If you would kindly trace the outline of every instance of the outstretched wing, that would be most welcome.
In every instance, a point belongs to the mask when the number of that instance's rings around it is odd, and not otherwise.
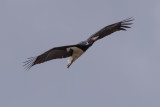
[[[77,46],[75,45],[70,45],[66,46],[56,47],[52,49],[47,51],[48,52],[45,52],[42,54],[36,57],[34,57],[28,58],[28,60],[24,62],[24,65],[27,70],[31,68],[33,65],[39,64],[50,60],[60,58],[65,58],[71,56],[73,52],[72,50],[67,51],[67,48]]]
[[[117,32],[115,31],[126,30],[126,28],[131,28],[127,25],[131,25],[133,23],[129,23],[135,19],[129,18],[127,19],[126,19],[122,21],[109,25],[103,28],[97,32],[95,34],[91,35],[92,36],[88,38],[88,41],[91,40],[92,37],[96,37],[99,36],[97,40],[102,38],[106,36],[111,34],[112,33]]]

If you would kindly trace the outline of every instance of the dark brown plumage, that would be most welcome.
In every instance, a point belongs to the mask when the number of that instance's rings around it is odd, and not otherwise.
[[[132,18],[128,18],[128,19],[112,24],[103,28],[89,37],[86,41],[83,41],[78,44],[65,46],[57,47],[54,48],[36,57],[32,57],[27,60],[24,65],[27,68],[25,69],[29,69],[33,66],[37,64],[39,64],[53,59],[62,58],[70,57],[69,60],[67,67],[69,68],[72,63],[77,59],[90,47],[91,47],[94,42],[117,31],[124,30],[126,30],[126,28],[131,28],[127,25],[131,25],[133,23],[129,23],[134,20]]]
[[[25,63],[24,61],[25,64],[23,65],[27,68],[25,69],[29,69],[34,65],[39,64],[50,60],[60,58],[64,58],[68,57],[72,55],[73,51],[71,50],[67,52],[67,48],[69,47],[73,47],[76,45],[68,45],[70,46],[66,46],[56,47],[51,49],[46,52],[45,52],[37,57],[32,57],[28,58],[28,59]]]
[[[126,31],[126,28],[132,28],[127,25],[130,25],[134,23],[129,23],[135,19],[130,18],[126,19],[122,21],[109,25],[103,28],[89,37],[88,40],[88,41],[93,37],[99,36],[98,40],[101,39],[106,36],[110,35],[110,34],[115,32],[118,31],[122,30]]]

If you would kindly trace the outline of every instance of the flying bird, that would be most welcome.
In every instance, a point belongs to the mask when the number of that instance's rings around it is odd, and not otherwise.
[[[64,58],[69,57],[68,62],[67,68],[69,68],[75,60],[77,60],[88,48],[92,46],[94,42],[117,31],[124,30],[122,31],[126,31],[126,28],[131,28],[127,25],[131,25],[132,24],[131,21],[135,20],[131,18],[130,18],[123,20],[119,22],[106,26],[105,27],[101,29],[97,32],[92,35],[86,40],[74,45],[70,45],[66,46],[55,47],[51,49],[36,57],[27,58],[29,59],[23,63],[26,69],[30,69],[33,66],[37,64],[38,64],[51,60],[60,58]]]

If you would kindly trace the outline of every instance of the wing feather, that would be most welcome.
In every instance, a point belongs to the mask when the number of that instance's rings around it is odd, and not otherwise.
[[[99,37],[98,39],[100,39],[111,34],[112,33],[116,32],[117,31],[124,30],[125,32],[126,28],[132,28],[127,25],[131,25],[133,23],[129,23],[135,19],[130,18],[126,19],[122,21],[109,25],[103,28],[97,32],[92,35],[90,35],[92,36],[88,38],[88,41],[91,40],[92,37],[100,36]]]
[[[26,70],[30,69],[31,67],[37,64],[39,64],[53,59],[64,58],[71,56],[73,52],[72,50],[68,51],[67,52],[67,48],[77,46],[75,45],[70,45],[66,46],[56,47],[51,49],[36,57],[34,57],[28,58],[28,60],[24,62],[24,66]]]

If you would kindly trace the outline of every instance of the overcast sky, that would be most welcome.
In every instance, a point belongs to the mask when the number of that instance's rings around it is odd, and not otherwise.
[[[1,0],[0,3],[0,60],[0,107],[160,107],[160,20],[160,0]],[[22,66],[24,61],[29,57],[36,56],[54,47],[59,46],[76,44],[83,40],[87,39],[90,35],[107,25],[120,21],[129,17],[133,17],[135,19],[131,29],[125,32],[123,31],[117,32],[103,39],[98,41],[67,70],[67,59],[54,60],[35,66],[26,72]]]

